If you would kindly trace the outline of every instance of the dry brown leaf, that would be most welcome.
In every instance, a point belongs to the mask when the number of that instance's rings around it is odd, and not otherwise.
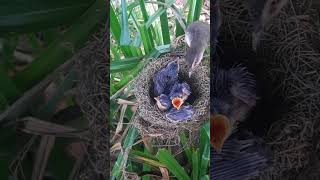
[[[159,167],[160,170],[162,174],[163,180],[169,180],[169,173],[167,169],[163,167]]]
[[[33,169],[32,177],[31,180],[42,180],[46,169],[48,160],[52,149],[53,149],[55,141],[55,136],[45,135],[41,137],[40,145],[36,154],[36,157]]]
[[[115,143],[110,149],[110,152],[113,153],[116,151],[123,149],[122,148],[122,146],[120,142]]]
[[[60,137],[79,138],[83,139],[87,139],[87,132],[79,132],[79,130],[73,128],[58,124],[40,120],[36,118],[32,117],[26,117],[22,119],[23,124],[21,129],[22,131],[30,134],[41,135],[52,135]]]
[[[138,103],[131,101],[130,101],[123,99],[119,99],[121,98],[117,99],[117,104],[121,105],[125,105],[134,106]]]

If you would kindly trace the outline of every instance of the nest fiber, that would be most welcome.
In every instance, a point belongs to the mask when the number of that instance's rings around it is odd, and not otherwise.
[[[84,180],[101,179],[109,179],[109,167],[110,169],[109,160],[109,131],[107,119],[109,112],[109,82],[108,77],[109,67],[107,51],[109,47],[109,33],[102,31],[96,34],[94,38],[89,42],[85,48],[83,48],[77,56],[77,67],[79,71],[80,80],[78,84],[78,102],[85,117],[89,123],[89,129],[90,141],[85,143],[87,148],[86,151],[85,156],[80,166],[79,172],[77,174],[76,179]]]
[[[271,168],[265,174],[261,175],[260,179],[296,179],[298,175],[302,175],[303,179],[314,179],[320,177],[319,171],[315,171],[311,174],[308,170],[313,169],[312,159],[319,159],[319,131],[320,83],[319,79],[320,75],[320,64],[319,41],[320,37],[319,30],[319,20],[318,13],[314,8],[313,1],[307,1],[289,0],[287,4],[280,13],[264,30],[261,44],[258,48],[257,56],[264,57],[264,68],[269,70],[269,73],[259,75],[266,77],[274,84],[273,89],[277,89],[277,94],[282,96],[285,106],[286,111],[279,116],[280,118],[274,120],[264,138],[266,142],[270,145],[274,155],[274,161]],[[241,47],[243,52],[249,52],[251,47],[251,40],[252,26],[243,0],[222,0],[221,5],[223,14],[222,37],[222,41],[229,44],[234,44],[235,47]],[[256,62],[248,62],[249,65]],[[317,175],[309,176],[314,173]]]
[[[188,74],[188,67],[182,58],[178,59],[175,55],[166,54],[168,55],[159,58],[148,64],[142,71],[136,79],[134,92],[137,99],[138,107],[138,116],[141,117],[136,119],[136,127],[140,128],[141,133],[149,136],[156,135],[163,138],[174,138],[182,130],[186,130],[193,131],[198,130],[200,125],[208,118],[209,106],[209,87],[210,82],[209,75],[209,68],[206,66],[199,66],[197,70],[189,79]],[[194,114],[190,120],[183,122],[171,122],[167,119],[164,111],[159,110],[155,103],[153,95],[153,78],[156,73],[172,61],[178,61],[179,65],[179,82],[187,82],[190,86],[192,93],[188,99],[188,103],[191,104],[194,110]]]

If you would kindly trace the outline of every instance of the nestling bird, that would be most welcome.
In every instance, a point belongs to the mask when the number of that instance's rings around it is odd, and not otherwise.
[[[220,153],[215,152],[211,147],[210,177],[215,180],[241,180],[254,178],[256,177],[271,164],[272,159],[272,155],[270,150],[263,141],[262,139],[246,134],[244,139],[238,132],[232,135],[225,143],[224,147]]]
[[[174,62],[170,62],[166,67],[162,69],[157,73],[156,74],[153,79],[154,87],[154,97],[157,97],[161,95],[162,94],[169,94],[171,90],[174,85],[178,80],[179,65],[178,64],[175,60]]]
[[[159,109],[163,111],[167,110],[172,106],[171,102],[170,97],[164,94],[162,94],[159,96],[154,98],[156,101],[156,103]]]
[[[189,77],[191,77],[192,73],[201,62],[202,61],[204,52],[209,43],[210,37],[210,25],[204,22],[199,21],[195,21],[188,26],[186,30],[185,37],[186,42],[189,47],[187,50],[185,58],[186,61],[189,66]]]
[[[213,68],[211,74],[210,107],[210,111],[211,115],[210,117],[212,140],[212,144],[215,149],[219,152],[227,138],[231,135],[233,130],[237,128],[237,123],[244,120],[247,116],[249,111],[255,106],[257,98],[256,93],[255,81],[253,75],[244,67],[237,65],[227,70],[217,67]]]
[[[190,87],[187,83],[183,82],[185,83],[177,83],[173,86],[171,91],[169,95],[173,105],[175,108],[180,109],[181,105],[186,101],[191,93],[191,91]]]
[[[257,51],[256,50],[259,44],[263,30],[268,23],[276,16],[280,13],[281,9],[285,6],[288,1],[289,0],[247,0],[246,3],[248,8],[249,14],[251,17],[253,21],[254,26],[254,30],[252,34],[252,44],[253,50]]]
[[[167,119],[168,119],[173,122],[179,122],[187,120],[191,118],[194,112],[192,106],[188,105],[183,105],[185,106],[182,106],[179,110],[175,108],[171,108],[166,114]]]

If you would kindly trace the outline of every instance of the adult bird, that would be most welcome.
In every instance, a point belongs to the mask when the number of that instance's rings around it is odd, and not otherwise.
[[[211,142],[216,151],[220,152],[224,144],[224,143],[236,128],[238,123],[245,120],[250,110],[255,106],[257,98],[256,93],[255,80],[253,74],[249,73],[248,70],[240,65],[231,67],[230,69],[223,69],[217,66],[211,69],[210,111],[210,125],[212,135]]]
[[[211,152],[210,171],[210,175],[211,179],[218,180],[241,180],[255,178],[271,164],[273,158],[270,150],[268,146],[264,143],[262,139],[254,136],[248,133],[242,134],[239,132],[235,132],[226,142],[221,152],[219,153],[215,151],[211,148]]]
[[[219,30],[221,23],[221,15],[220,11],[219,0],[214,0],[212,4],[213,6],[211,10],[212,14],[212,18],[211,20],[212,24],[211,27],[213,28],[211,32],[210,31],[210,25],[204,22],[198,21],[196,21],[192,23],[187,27],[185,35],[185,40],[187,44],[189,47],[187,50],[185,58],[186,61],[189,66],[189,78],[202,61],[204,52],[206,48],[209,44],[210,40],[211,39],[214,44],[211,48],[211,50],[214,54],[216,50],[217,38],[219,34]]]
[[[210,25],[204,22],[199,21],[195,21],[188,26],[186,30],[185,37],[186,42],[189,47],[187,50],[186,54],[185,59],[189,67],[189,76],[190,78],[194,70],[198,67],[201,62],[202,61],[204,52],[209,43],[210,39]]]
[[[267,24],[269,24],[273,18],[279,14],[281,10],[286,4],[289,0],[246,0],[246,3],[249,14],[251,17],[253,22],[254,28],[252,35],[252,47],[254,51],[256,51],[262,36],[263,30]]]

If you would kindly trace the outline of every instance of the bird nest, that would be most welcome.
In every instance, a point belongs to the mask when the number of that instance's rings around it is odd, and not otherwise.
[[[79,74],[81,81],[79,81],[77,86],[78,92],[77,97],[77,101],[80,106],[85,118],[89,121],[89,126],[88,133],[91,141],[85,142],[87,148],[85,151],[85,156],[82,162],[79,166],[79,171],[76,176],[76,179],[86,180],[91,179],[108,179],[109,175],[109,153],[109,128],[105,125],[108,123],[107,117],[109,113],[109,81],[108,77],[109,67],[107,51],[109,47],[109,35],[107,30],[102,29],[101,32],[97,33],[80,52],[77,56],[77,67],[80,73]]]
[[[256,78],[263,77],[265,80],[259,84],[270,84],[270,99],[275,102],[279,102],[280,106],[274,106],[264,107],[263,112],[274,112],[271,108],[282,108],[281,113],[268,124],[267,130],[263,135],[266,142],[270,145],[274,155],[274,160],[271,168],[262,174],[260,179],[296,179],[300,174],[303,179],[311,179],[320,177],[319,171],[309,172],[312,167],[312,159],[319,159],[320,142],[319,140],[320,115],[319,111],[320,105],[320,64],[319,41],[320,37],[318,12],[312,7],[312,1],[289,0],[287,4],[277,17],[265,28],[257,53],[252,53],[251,48],[251,34],[253,29],[243,0],[222,0],[221,5],[223,16],[223,23],[221,31],[220,44],[224,52],[229,52],[230,49],[246,55],[241,57],[251,58],[251,60],[245,62],[248,66],[252,66],[253,71],[257,64],[262,64],[265,73],[255,72]],[[256,113],[253,118],[256,122],[260,120],[264,117]],[[261,102],[268,98],[261,97]],[[281,103],[278,97],[281,97]]]
[[[209,66],[200,65],[195,73],[189,79],[188,74],[188,67],[182,58],[184,57],[177,58],[176,54],[174,52],[156,59],[147,65],[138,76],[135,82],[134,92],[137,99],[138,106],[137,111],[137,116],[134,124],[140,131],[142,135],[153,137],[156,137],[161,140],[167,139],[168,140],[177,139],[179,132],[184,131],[193,132],[197,131],[202,123],[208,119],[210,91],[209,84],[210,84],[209,73]],[[177,60],[179,64],[179,80],[189,84],[192,92],[187,102],[194,108],[194,112],[190,120],[182,122],[171,122],[167,119],[164,111],[159,110],[153,96],[153,78],[155,74],[169,63]]]

